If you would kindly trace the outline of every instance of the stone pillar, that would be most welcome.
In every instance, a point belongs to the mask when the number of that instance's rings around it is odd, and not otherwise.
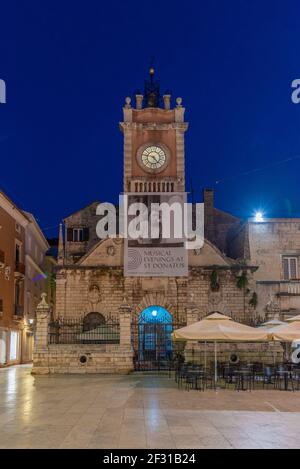
[[[41,293],[42,300],[38,305],[36,311],[36,329],[34,349],[33,358],[33,363],[32,374],[49,374],[49,360],[48,337],[48,326],[50,314],[50,307],[46,301],[46,293]]]
[[[140,110],[141,108],[142,110],[143,95],[139,94],[136,94],[135,99],[136,97],[136,109]]]
[[[165,94],[164,96],[163,94],[164,107],[166,110],[170,110],[171,100],[171,95],[169,94]]]
[[[119,309],[120,319],[120,346],[126,348],[131,349],[131,316],[132,308],[124,301],[120,307]]]
[[[35,351],[39,351],[47,349],[48,344],[48,327],[49,319],[50,307],[46,301],[46,293],[41,293],[42,301],[38,304],[36,312],[36,328],[35,347]]]

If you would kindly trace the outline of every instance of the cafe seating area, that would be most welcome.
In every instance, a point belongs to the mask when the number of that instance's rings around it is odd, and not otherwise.
[[[174,372],[175,380],[179,389],[188,390],[201,390],[199,391],[222,389],[231,389],[237,391],[250,391],[264,389],[271,389],[285,391],[300,391],[300,366],[292,363],[265,364],[259,363],[239,363],[237,366],[230,363],[218,363],[217,372],[216,376],[213,362],[206,367],[195,362],[187,362],[177,361]]]

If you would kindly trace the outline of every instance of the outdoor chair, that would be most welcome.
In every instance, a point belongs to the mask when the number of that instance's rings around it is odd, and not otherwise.
[[[254,385],[253,378],[253,374],[252,370],[247,367],[248,368],[241,368],[235,371],[235,379],[236,377],[235,386],[235,390],[238,391],[244,391],[248,390],[250,391],[253,389]]]
[[[214,370],[209,370],[204,372],[204,385],[206,389],[215,389],[215,381]]]
[[[295,367],[292,371],[292,375],[294,383],[296,386],[296,390],[299,391],[300,387],[300,369]]]
[[[185,378],[185,382],[186,386],[185,387],[188,391],[192,388],[193,389],[203,390],[204,392],[205,386],[205,374],[203,371],[199,370],[190,370],[192,369],[188,370]]]
[[[175,376],[175,380],[177,381],[178,388],[181,387],[182,384],[185,379],[187,374],[188,368],[187,364],[184,364],[179,366],[177,372]]]
[[[263,388],[265,388],[265,386],[272,385],[274,388],[275,386],[275,372],[274,367],[269,366],[265,366],[263,370],[263,378],[262,376],[263,382]]]
[[[293,373],[289,370],[280,368],[276,370],[275,375],[275,381],[274,385],[275,389],[283,390],[288,391],[289,389],[289,383],[291,386],[291,390],[294,391],[294,382]]]
[[[235,384],[236,380],[235,371],[236,370],[234,367],[230,366],[225,366],[223,371],[223,375],[225,386],[225,388],[229,387],[231,384]]]

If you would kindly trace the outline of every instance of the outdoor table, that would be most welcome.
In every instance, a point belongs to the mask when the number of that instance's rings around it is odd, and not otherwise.
[[[198,378],[200,378],[202,379],[205,374],[205,371],[203,370],[194,370],[192,369],[187,371],[187,374],[191,376],[191,375],[195,375],[196,389],[198,389]]]

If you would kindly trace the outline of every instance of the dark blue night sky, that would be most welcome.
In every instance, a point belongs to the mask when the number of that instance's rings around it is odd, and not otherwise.
[[[142,1],[20,1],[12,1],[1,3],[0,50],[0,77],[7,83],[7,104],[0,106],[0,187],[21,206],[35,214],[47,236],[56,236],[59,220],[95,199],[115,202],[122,187],[122,136],[118,127],[125,97],[144,85],[152,55],[155,59],[156,78],[160,80],[162,92],[169,88],[174,98],[182,96],[190,129],[186,135],[187,189],[193,184],[196,199],[201,200],[203,187],[214,187],[216,191],[216,206],[242,217],[250,217],[255,209],[262,208],[267,216],[300,216],[300,105],[291,103],[291,81],[300,77],[300,1],[232,0],[146,2]]]

